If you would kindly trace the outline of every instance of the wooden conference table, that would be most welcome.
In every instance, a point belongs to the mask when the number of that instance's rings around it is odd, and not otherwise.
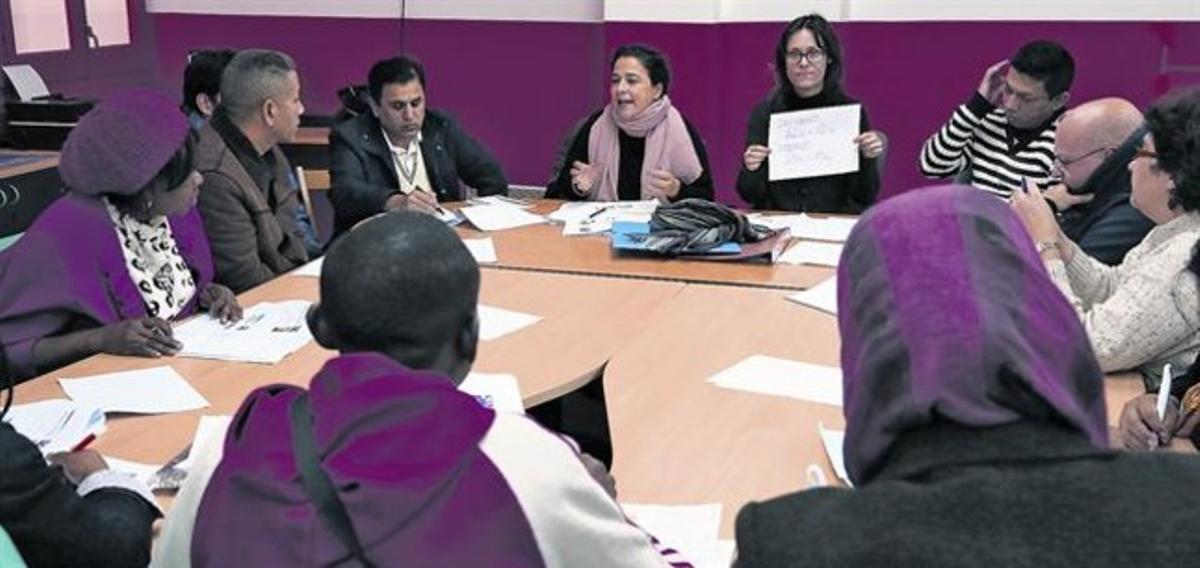
[[[823,365],[838,366],[840,345],[835,316],[784,300],[787,291],[696,285],[689,285],[644,328],[619,350],[605,371],[605,386],[614,455],[613,472],[622,501],[670,504],[723,503],[720,538],[732,538],[737,511],[749,501],[766,499],[806,487],[805,470],[810,463],[822,468],[830,482],[837,483],[817,430],[820,422],[828,429],[844,430],[842,408],[799,400],[724,389],[705,382],[708,378],[752,355],[759,354]],[[1110,427],[1115,426],[1123,403],[1144,391],[1141,379],[1132,373],[1111,376],[1105,381]]]
[[[501,268],[678,281],[693,283],[729,284],[738,286],[795,289],[809,288],[833,275],[833,268],[801,265],[768,264],[764,262],[737,262],[673,259],[669,261],[641,256],[619,255],[612,251],[608,238],[601,235],[563,237],[561,225],[534,225],[493,233],[480,232],[464,222],[458,230],[466,238],[492,236],[499,262],[490,266]],[[531,212],[547,215],[563,204],[562,200],[538,200]]]
[[[561,274],[538,274],[511,271],[485,270],[480,300],[487,305],[542,316],[541,322],[492,341],[482,342],[474,370],[489,373],[509,373],[517,376],[526,407],[558,397],[591,381],[627,338],[657,314],[685,286],[681,283],[614,279],[603,279]],[[212,404],[198,411],[161,415],[111,417],[106,432],[91,447],[109,456],[148,463],[164,463],[189,443],[201,415],[232,414],[252,389],[269,384],[286,383],[304,386],[332,354],[313,342],[274,366],[187,358],[154,359],[97,355],[20,385],[15,391],[18,403],[65,397],[56,379],[170,365]],[[286,275],[241,295],[240,300],[245,307],[261,302],[295,299],[314,300],[318,294],[316,278]]]
[[[536,405],[576,389],[592,379],[607,360],[605,386],[614,451],[614,472],[622,501],[672,504],[723,503],[720,538],[733,538],[733,520],[743,504],[804,488],[806,466],[816,464],[836,483],[817,432],[818,422],[831,429],[844,429],[841,408],[719,388],[704,380],[755,353],[836,367],[839,349],[835,317],[783,300],[791,288],[809,286],[833,274],[828,268],[627,259],[610,256],[605,238],[560,236],[561,227],[545,225],[492,233],[500,262],[483,269],[482,304],[543,316],[543,321],[500,339],[482,343],[475,371],[517,375],[526,407]],[[170,364],[213,404],[200,411],[175,414],[111,418],[108,431],[92,446],[105,455],[149,463],[164,463],[189,442],[201,415],[232,413],[252,388],[278,382],[304,385],[331,354],[312,343],[275,366],[176,358],[156,360],[97,355],[17,387],[17,400],[22,403],[64,396],[55,379]],[[262,301],[316,298],[317,279],[288,274],[240,296],[245,307]],[[1107,380],[1111,426],[1125,401],[1141,392],[1141,380],[1128,374]],[[545,213],[558,203],[540,202],[537,210]],[[463,236],[479,236],[477,230],[461,229]]]

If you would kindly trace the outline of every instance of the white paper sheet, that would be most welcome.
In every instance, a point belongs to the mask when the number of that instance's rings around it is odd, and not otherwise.
[[[829,430],[825,428],[823,424],[819,423],[818,430],[828,458],[831,465],[836,475],[840,479],[848,486],[853,486],[848,476],[844,461],[843,447],[844,445],[845,431]]]
[[[859,170],[859,150],[853,139],[859,134],[860,118],[860,105],[855,104],[771,114],[767,144],[771,151],[768,161],[769,181],[805,178],[853,172]]]
[[[478,314],[480,321],[480,341],[491,341],[539,322],[542,317],[480,304],[478,308]]]
[[[774,229],[789,228],[792,237],[807,240],[835,242],[841,243],[846,241],[857,220],[856,218],[836,217],[811,217],[804,214],[788,215],[765,215],[756,213],[747,216],[749,221]]]
[[[211,477],[222,457],[226,432],[231,422],[231,416],[202,416],[192,443],[189,458],[188,474],[177,494],[156,542],[151,567],[168,567],[185,566],[189,563],[193,530],[201,499]]]
[[[458,387],[460,391],[473,395],[483,405],[496,411],[517,414],[524,414],[524,405],[522,401],[517,378],[510,374],[491,374],[471,372]]]
[[[507,206],[526,210],[532,208],[532,204],[526,201],[501,195],[493,195],[489,196],[478,197],[468,200],[469,205]]]
[[[778,263],[798,265],[803,264],[833,267],[837,267],[844,245],[837,243],[828,243],[808,241],[799,241],[794,244],[777,259]]]
[[[720,503],[685,505],[633,504],[625,503],[621,506],[626,515],[644,530],[653,535],[661,542],[686,553],[685,544],[716,542],[720,525],[722,507]]]
[[[707,381],[720,387],[777,396],[789,397],[836,406],[842,406],[842,374],[839,368],[758,355],[753,355],[711,377]]]
[[[820,310],[833,315],[837,315],[837,285],[836,276],[823,281],[810,289],[786,296],[786,299],[800,304]]]
[[[174,331],[174,338],[184,345],[178,356],[269,364],[275,364],[302,347],[312,339],[306,323],[306,314],[311,302],[298,300],[279,302],[262,302],[245,310],[241,321],[228,326],[205,314],[194,318],[176,327]]]
[[[319,277],[323,266],[324,257],[321,257],[306,264],[294,270],[292,274],[296,276],[313,277]]]
[[[463,242],[471,253],[477,263],[496,263],[498,260],[493,240],[489,237],[485,238],[469,239],[463,239]]]
[[[552,221],[566,223],[584,220],[588,218],[619,217],[630,220],[641,219],[647,219],[657,208],[660,202],[652,200],[604,202],[577,201],[564,203],[555,211],[549,214],[547,218]]]
[[[67,399],[52,399],[32,403],[12,406],[4,418],[16,431],[32,441],[43,454],[68,451],[91,434],[99,435],[105,428],[105,418],[103,410],[97,407],[84,405]]]
[[[698,568],[729,568],[735,549],[733,541],[717,540],[723,506],[719,503],[687,505],[621,504],[625,514],[643,529],[654,536],[663,544],[678,551],[682,556]]]
[[[62,389],[73,400],[83,405],[97,407],[108,413],[117,412],[148,414],[181,412],[207,407],[210,403],[169,365],[145,369],[119,372],[74,379],[63,378],[59,380]]]
[[[39,73],[31,65],[24,64],[20,65],[9,65],[3,66],[3,70],[22,101],[29,101],[36,97],[44,97],[50,94],[48,89]]]
[[[155,486],[156,475],[161,466],[157,465],[131,461],[109,456],[103,456],[105,461],[111,470],[129,474],[143,483],[153,490]]]
[[[544,217],[530,213],[519,208],[510,206],[484,205],[463,207],[460,211],[476,228],[485,231],[496,231],[543,223],[547,221]]]

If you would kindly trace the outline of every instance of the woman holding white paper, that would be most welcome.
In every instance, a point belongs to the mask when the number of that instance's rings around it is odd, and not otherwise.
[[[699,134],[672,104],[667,94],[670,81],[670,73],[665,57],[656,49],[641,45],[626,45],[618,48],[612,57],[611,104],[589,116],[569,138],[552,180],[547,186],[546,197],[573,200],[606,201],[658,199],[665,202],[688,198],[713,199],[713,185],[705,148]]]
[[[844,70],[844,61],[840,43],[830,24],[821,15],[811,14],[794,19],[784,30],[776,47],[775,66],[777,88],[753,109],[749,120],[746,147],[737,182],[738,194],[756,209],[767,209],[832,213],[859,213],[874,202],[879,188],[878,160],[886,150],[886,138],[881,132],[870,129],[865,106],[861,107],[859,135],[852,140],[858,147],[861,158],[856,172],[807,178],[770,181],[768,134],[772,114],[845,105],[861,104],[843,92],[841,82]]]
[[[170,322],[202,309],[226,321],[240,318],[241,310],[233,293],[225,286],[213,283],[212,259],[203,225],[195,207],[201,178],[195,171],[189,125],[172,100],[156,92],[137,90],[112,95],[87,114],[73,130],[62,149],[59,171],[69,191],[44,211],[16,244],[0,254],[0,343],[7,351],[15,378],[20,380],[96,353],[157,357],[174,354],[181,346],[172,337]]]

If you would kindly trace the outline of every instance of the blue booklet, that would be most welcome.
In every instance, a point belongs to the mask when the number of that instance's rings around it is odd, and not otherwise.
[[[615,221],[612,226],[611,235],[612,249],[620,251],[649,252],[658,254],[657,252],[647,248],[644,240],[638,236],[650,234],[649,223],[629,221]],[[741,246],[734,242],[728,242],[700,254],[741,254]]]

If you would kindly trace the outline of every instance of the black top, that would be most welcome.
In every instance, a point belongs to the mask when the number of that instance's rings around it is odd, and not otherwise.
[[[241,130],[233,123],[224,110],[218,109],[211,120],[214,129],[218,132],[238,161],[262,192],[271,200],[273,193],[270,188],[276,182],[275,173],[277,166],[274,154],[270,151],[260,154]]]
[[[150,559],[151,527],[158,514],[157,510],[134,492],[118,488],[98,489],[81,498],[59,472],[48,467],[36,446],[6,423],[0,423],[0,524],[11,537],[28,566],[146,566]]]
[[[335,216],[335,238],[361,220],[383,211],[385,201],[400,189],[391,153],[385,140],[380,122],[372,113],[365,113],[342,123],[332,130],[330,136],[331,199]],[[433,109],[427,109],[421,132],[420,148],[427,175],[439,202],[456,201],[463,199],[460,180],[483,196],[507,193],[508,182],[499,164],[487,148],[468,134],[449,114]]]
[[[738,194],[756,209],[766,209],[831,213],[860,213],[874,202],[880,186],[877,159],[860,158],[859,172],[790,180],[768,181],[769,158],[753,173],[741,165],[737,181]],[[755,106],[749,118],[745,147],[754,144],[768,146],[770,114],[775,113],[859,103],[848,96],[826,92],[807,98],[800,98],[790,89],[778,90]],[[871,130],[865,105],[861,109],[860,133]]]
[[[943,423],[905,433],[890,453],[876,480],[857,489],[826,488],[791,494],[742,508],[736,523],[739,568],[770,566],[994,566],[1017,567],[1078,566],[1170,566],[1189,563],[1200,555],[1194,524],[1200,505],[1200,461],[1193,456],[1168,453],[1125,453],[1093,448],[1082,435],[1054,424],[1027,421],[993,428],[973,428]]]
[[[578,127],[568,139],[565,151],[561,153],[551,181],[547,186],[545,197],[556,199],[583,200],[587,198],[576,193],[572,187],[570,171],[574,161],[588,163],[588,144],[591,128],[602,114],[602,110],[594,113]],[[641,175],[644,159],[645,139],[633,137],[618,129],[619,154],[618,177],[618,199],[623,200],[641,200]],[[700,135],[691,123],[684,118],[685,124],[702,168],[702,175],[690,184],[682,184],[679,192],[671,201],[689,198],[713,199],[714,191],[706,150]]]

